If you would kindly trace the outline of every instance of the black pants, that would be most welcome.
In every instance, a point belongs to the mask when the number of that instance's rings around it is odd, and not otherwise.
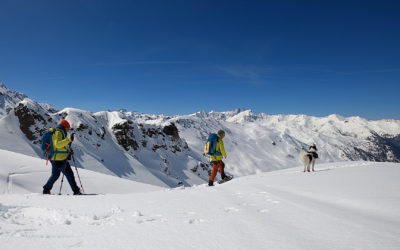
[[[42,187],[47,190],[51,190],[53,186],[53,185],[58,179],[62,171],[63,175],[64,174],[68,181],[71,188],[74,192],[79,190],[79,188],[76,183],[74,176],[74,174],[68,161],[66,160],[64,161],[51,161],[52,165],[52,174],[45,185]]]

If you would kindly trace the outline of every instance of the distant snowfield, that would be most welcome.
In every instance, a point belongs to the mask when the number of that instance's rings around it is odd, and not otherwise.
[[[213,187],[202,185],[184,188],[166,189],[79,169],[80,175],[86,192],[101,194],[83,196],[39,194],[41,187],[50,175],[50,167],[44,167],[43,161],[9,152],[0,149],[0,185],[2,194],[0,198],[0,249],[7,249],[400,249],[400,163],[347,162],[316,164],[316,173],[302,173],[302,166],[288,169],[237,178],[227,183]],[[71,193],[70,188],[65,180],[63,189],[65,193]],[[58,193],[60,181],[58,181],[51,192]]]

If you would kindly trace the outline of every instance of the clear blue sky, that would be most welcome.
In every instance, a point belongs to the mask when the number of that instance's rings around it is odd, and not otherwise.
[[[133,111],[158,114],[188,114],[202,110],[228,111],[238,107],[250,109],[257,113],[278,114],[301,114],[324,116],[334,113],[345,116],[360,116],[370,119],[392,118],[400,119],[400,1],[249,1],[167,0],[120,1],[82,0],[78,1],[40,0],[0,0],[0,79],[8,88],[25,93],[37,101],[49,103],[57,108],[74,107],[92,111],[123,108]]]

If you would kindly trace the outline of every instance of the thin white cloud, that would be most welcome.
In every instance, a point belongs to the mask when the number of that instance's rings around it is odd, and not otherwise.
[[[279,67],[275,67],[252,65],[231,65],[227,66],[216,66],[216,69],[229,75],[233,77],[247,79],[251,83],[257,83],[258,86],[261,83],[269,83],[273,79],[299,80],[318,81],[328,81],[327,79],[316,77],[308,77],[298,73],[303,72],[310,72],[317,71],[325,73],[340,74],[344,74],[344,72],[340,72],[333,70],[320,68],[316,67],[298,66]]]

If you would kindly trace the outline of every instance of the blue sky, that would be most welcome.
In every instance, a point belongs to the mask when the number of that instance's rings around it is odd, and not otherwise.
[[[334,113],[345,116],[361,116],[369,119],[400,118],[400,3],[393,1],[214,1],[203,0],[117,1],[86,0],[78,1],[38,1],[2,0],[0,4],[0,81],[11,89],[25,93],[37,101],[49,103],[59,109],[73,107],[93,111],[120,109],[158,114],[188,114],[203,110],[225,111],[240,108],[252,109],[255,113],[280,114],[304,114],[316,116],[326,116]]]

